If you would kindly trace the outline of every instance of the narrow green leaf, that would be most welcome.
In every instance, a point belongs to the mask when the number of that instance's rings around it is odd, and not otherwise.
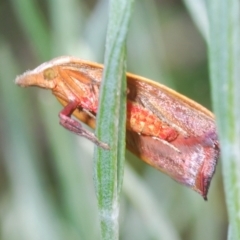
[[[210,33],[209,51],[210,59],[210,65],[212,85],[214,109],[215,110],[221,146],[223,169],[224,184],[228,211],[231,228],[231,234],[234,239],[240,239],[240,165],[240,110],[239,106],[240,100],[240,93],[239,95],[240,83],[239,79],[240,73],[240,5],[238,0],[230,0],[226,1],[210,0],[209,5]]]
[[[27,0],[20,0],[18,1],[12,1],[12,5],[17,17],[20,24],[21,24],[22,28],[31,44],[33,49],[34,49],[36,55],[40,57],[43,60],[49,59],[51,55],[50,46],[50,37],[48,33],[48,30],[47,23],[44,18],[40,9],[36,4],[35,1]]]
[[[207,12],[206,2],[203,0],[193,0],[195,1],[189,0],[184,0],[184,2],[192,18],[199,30],[202,35],[207,42],[208,42],[209,38],[209,22]]]
[[[36,135],[32,127],[32,123],[31,112],[33,105],[29,97],[22,91],[13,84],[13,80],[19,71],[17,63],[11,49],[5,40],[0,39],[0,50],[4,57],[0,59],[0,91],[1,98],[4,103],[4,109],[2,109],[3,117],[1,120],[4,125],[3,131],[1,133],[4,137],[3,147],[4,164],[9,184],[11,198],[7,197],[7,203],[4,207],[5,217],[3,225],[13,227],[16,231],[9,230],[2,228],[5,233],[9,233],[7,238],[2,237],[1,231],[1,239],[35,239],[58,240],[65,239],[63,236],[64,230],[60,229],[61,224],[52,200],[51,193],[46,191],[46,185],[44,171],[40,163],[41,153],[40,149],[38,148]],[[11,222],[9,226],[9,218]]]
[[[122,184],[124,162],[125,158],[126,105],[126,81],[125,77],[126,67],[126,37],[129,24],[133,1],[123,0],[112,0],[110,3],[110,12],[109,21],[106,44],[105,61],[105,65],[103,81],[100,98],[100,108],[98,114],[98,121],[96,130],[96,134],[101,141],[105,142],[109,145],[110,150],[95,148],[95,184],[97,193],[100,217],[101,225],[101,231],[102,239],[118,239],[118,234],[119,196]]]
[[[180,237],[166,213],[165,209],[162,209],[162,205],[155,198],[151,191],[147,185],[133,170],[129,164],[126,164],[124,182],[123,186],[123,190],[126,195],[131,201],[133,206],[138,210],[139,214],[143,216],[144,224],[148,230],[149,235],[149,239],[179,240]]]
[[[228,234],[227,239],[230,240],[234,240],[232,233],[232,229],[230,224],[228,227]]]

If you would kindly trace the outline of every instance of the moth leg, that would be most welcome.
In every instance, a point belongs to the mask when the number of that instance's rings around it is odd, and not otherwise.
[[[95,135],[91,132],[85,129],[84,128],[81,123],[71,118],[72,113],[75,111],[78,105],[78,102],[74,101],[70,102],[69,102],[59,114],[60,122],[61,125],[68,130],[80,136],[84,137],[88,139],[95,144],[100,147],[107,150],[109,149],[109,146],[105,143],[99,141]]]
[[[96,116],[87,110],[86,109],[82,109],[82,111],[88,114],[88,116],[89,116],[94,119],[96,119]]]
[[[175,151],[179,153],[181,153],[181,152],[178,148],[174,146],[170,143],[165,140],[161,139],[157,137],[152,137],[152,138],[157,140],[168,146],[174,150]]]

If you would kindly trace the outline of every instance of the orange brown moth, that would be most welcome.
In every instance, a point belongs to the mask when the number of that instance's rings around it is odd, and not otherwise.
[[[215,170],[220,151],[216,130],[214,115],[204,107],[171,89],[154,81],[135,75],[127,73],[127,86],[128,90],[127,99],[126,145],[129,150],[150,165],[167,174],[178,182],[191,188],[200,194],[206,199],[210,183]],[[22,75],[16,78],[16,84],[24,87],[31,86],[37,86],[43,88],[52,90],[52,92],[64,107],[59,114],[60,120],[60,124],[67,129],[79,135],[87,138],[102,148],[109,149],[108,145],[99,141],[94,134],[84,129],[80,122],[70,117],[72,114],[78,119],[93,128],[95,127],[95,121],[98,109],[99,94],[103,70],[103,65],[83,60],[68,56],[63,56],[44,63],[32,71],[28,71]]]

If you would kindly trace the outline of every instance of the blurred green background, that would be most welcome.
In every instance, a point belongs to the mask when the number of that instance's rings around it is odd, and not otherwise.
[[[1,221],[0,239],[19,240],[100,239],[100,231],[93,179],[92,164],[93,144],[68,132],[58,124],[58,112],[62,109],[50,92],[39,89],[21,89],[14,84],[15,77],[27,70],[34,68],[43,62],[62,55],[70,55],[103,63],[108,11],[108,1],[104,0],[95,1],[71,0],[66,1],[56,0],[37,1],[25,0],[11,1],[1,0],[0,5],[0,131],[0,212]],[[223,192],[220,160],[211,185],[207,203],[197,193],[176,183],[167,176],[152,168],[128,153],[120,212],[120,239],[136,239],[140,240],[151,239],[197,239],[225,240],[227,233],[227,218]],[[137,0],[135,4],[128,39],[128,71],[147,77],[165,84],[211,109],[206,43],[192,20],[184,2],[176,0],[159,0],[151,1]]]

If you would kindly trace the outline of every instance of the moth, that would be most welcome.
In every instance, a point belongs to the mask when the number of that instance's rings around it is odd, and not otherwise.
[[[220,153],[220,149],[215,124],[214,115],[208,110],[199,104],[163,85],[145,78],[133,74],[127,73],[127,110],[126,133],[126,146],[128,150],[153,167],[165,173],[178,182],[193,189],[201,195],[206,200],[210,183],[213,176]],[[108,144],[100,142],[94,134],[86,130],[82,125],[80,121],[94,128],[98,109],[99,95],[104,67],[103,65],[69,56],[62,56],[45,63],[31,71],[28,71],[16,78],[16,84],[24,87],[35,86],[51,90],[54,95],[63,106],[63,110],[59,114],[60,124],[67,129],[79,135],[87,138],[99,146],[107,150],[109,149]],[[72,114],[77,119],[71,118]]]

